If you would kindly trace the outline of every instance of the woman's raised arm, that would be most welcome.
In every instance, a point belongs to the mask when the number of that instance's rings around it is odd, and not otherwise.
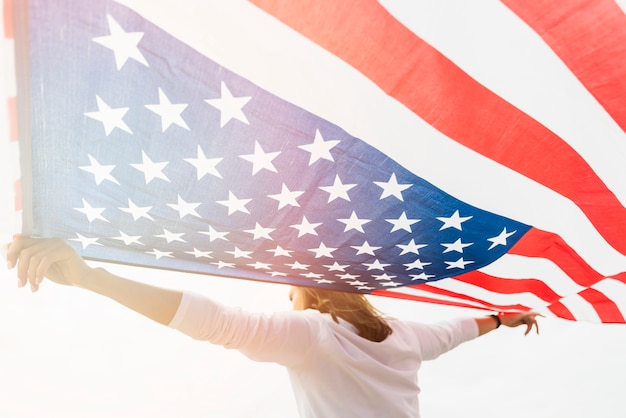
[[[179,306],[182,296],[182,292],[158,287],[126,279],[112,274],[101,268],[93,268],[87,265],[74,249],[64,241],[56,238],[48,239],[17,238],[8,246],[7,257],[8,268],[17,268],[18,283],[20,287],[30,284],[31,290],[37,291],[44,277],[54,282],[83,288],[107,297],[157,322],[166,325],[170,323]]]

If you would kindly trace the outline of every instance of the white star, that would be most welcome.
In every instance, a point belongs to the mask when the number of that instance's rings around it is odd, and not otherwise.
[[[113,165],[108,165],[104,166],[99,163],[95,158],[88,154],[88,156],[91,165],[87,166],[79,166],[79,168],[90,173],[94,175],[95,179],[96,185],[99,185],[102,181],[107,180],[119,185],[119,182],[110,174],[112,170],[117,166]]]
[[[378,186],[382,188],[383,190],[380,197],[380,200],[390,196],[394,196],[401,201],[403,201],[402,191],[407,189],[413,185],[411,184],[398,184],[395,173],[392,174],[388,182],[373,182]]]
[[[219,261],[215,263],[210,263],[217,266],[219,270],[220,269],[225,267],[232,268],[233,268],[237,265],[234,263],[226,262],[219,260],[221,261]]]
[[[334,160],[329,150],[337,145],[341,141],[337,140],[331,140],[325,141],[319,131],[320,130],[316,130],[314,142],[310,144],[300,146],[298,147],[310,153],[309,166],[321,158],[326,160],[333,161]]]
[[[335,282],[330,280],[325,279],[321,278],[323,279],[315,279],[313,280],[319,284],[331,284]]]
[[[272,165],[272,160],[278,156],[281,152],[271,152],[267,153],[264,151],[259,143],[255,141],[255,149],[254,154],[240,155],[240,157],[253,163],[252,171],[252,175],[254,175],[263,169],[276,173],[277,171],[273,164]]]
[[[319,279],[324,275],[319,273],[307,272],[309,273],[301,273],[300,275],[308,278],[315,279]]]
[[[228,208],[228,215],[232,214],[239,211],[248,214],[250,213],[245,205],[253,199],[239,199],[229,190],[229,199],[216,202]]]
[[[85,112],[85,117],[86,116],[99,121],[103,123],[106,136],[107,136],[111,133],[113,129],[118,128],[132,134],[130,129],[122,119],[128,110],[128,107],[113,109],[97,95],[96,96],[98,111],[96,112]]]
[[[332,186],[326,186],[318,187],[322,190],[329,193],[328,202],[329,203],[337,198],[341,198],[347,201],[350,201],[350,198],[347,192],[358,184],[343,184],[340,179],[336,174],[334,182]]]
[[[239,249],[236,245],[233,251],[224,251],[227,253],[232,254],[234,258],[251,258],[250,253],[251,255],[252,251],[246,251]]]
[[[303,264],[302,264],[296,261],[294,263],[290,264],[284,264],[287,266],[291,267],[291,269],[298,270],[306,270],[311,266]]]
[[[306,217],[307,216],[303,216],[303,221],[299,224],[290,225],[290,227],[294,228],[298,230],[298,238],[304,235],[309,234],[317,236],[318,235],[315,229],[323,223],[310,223]]]
[[[385,273],[381,274],[383,275],[375,275],[371,276],[374,277],[376,281],[380,281],[383,280],[388,281],[398,276],[392,276]]]
[[[416,269],[423,270],[424,266],[426,266],[431,264],[433,263],[427,262],[423,262],[419,259],[416,259],[416,260],[412,262],[407,264],[402,264],[405,266],[407,271],[409,270]]]
[[[367,282],[363,282],[356,280],[348,282],[347,283],[353,286],[364,286],[368,284]]]
[[[155,235],[155,237],[163,238],[166,239],[167,243],[170,243],[175,241],[180,242],[187,242],[181,238],[186,233],[173,233],[167,230],[168,229],[163,229],[163,234],[159,235]]]
[[[363,265],[368,267],[367,270],[385,270],[383,269],[391,264],[385,264],[381,263],[377,258],[373,263],[362,263]]]
[[[460,238],[453,243],[441,243],[442,247],[443,246],[447,248],[442,252],[445,253],[455,251],[461,253],[463,253],[463,249],[467,247],[472,245],[474,243],[463,243]]]
[[[413,238],[409,243],[405,245],[401,244],[395,245],[402,250],[400,254],[401,255],[403,255],[409,253],[413,253],[417,255],[419,255],[419,249],[420,249],[427,246],[427,244],[416,244]]]
[[[337,262],[336,261],[331,265],[323,265],[330,271],[340,271],[344,272],[347,267],[349,267],[349,265],[341,265]]]
[[[346,219],[338,219],[338,221],[344,223],[345,227],[344,232],[346,232],[353,229],[358,231],[364,234],[363,225],[371,221],[372,220],[366,219],[359,219],[353,210],[350,218]]]
[[[274,253],[274,257],[282,256],[291,257],[291,255],[290,253],[294,251],[290,250],[287,250],[282,248],[281,246],[277,245],[275,249],[271,249],[266,251]]]
[[[315,253],[315,258],[327,257],[331,257],[332,259],[332,252],[333,252],[338,249],[336,248],[326,247],[324,243],[320,243],[319,247],[317,248],[309,249],[307,250]]]
[[[360,277],[360,275],[355,275],[347,273],[345,274],[337,274],[336,276],[340,278],[342,280],[349,280],[356,279]]]
[[[282,185],[281,193],[267,196],[278,201],[278,210],[287,205],[298,207],[300,206],[296,199],[305,192],[301,191],[290,191],[284,182]]]
[[[254,268],[255,269],[262,269],[269,270],[271,266],[271,264],[263,263],[258,261],[253,264],[246,264],[249,266]]]
[[[472,216],[460,217],[458,209],[456,210],[452,216],[448,217],[437,217],[438,220],[444,223],[439,230],[443,230],[452,227],[457,229],[462,230],[461,224],[466,221],[472,218]]]
[[[374,287],[366,286],[359,286],[358,285],[357,290],[371,290],[375,289]]]
[[[231,119],[236,119],[246,124],[250,124],[247,119],[242,110],[243,106],[252,98],[250,96],[240,97],[234,97],[224,82],[222,80],[221,85],[221,98],[217,99],[208,99],[204,101],[220,111],[220,127],[224,127]]]
[[[168,182],[170,182],[169,178],[161,171],[170,163],[166,162],[153,162],[142,150],[142,163],[130,164],[131,166],[140,171],[144,174],[146,184],[149,184],[153,179],[158,178]]]
[[[273,240],[273,238],[269,234],[275,230],[274,228],[265,228],[263,227],[257,222],[254,229],[247,230],[243,231],[248,233],[253,234],[253,240],[260,239],[258,238],[263,238],[271,240]]]
[[[196,248],[194,248],[193,251],[189,251],[185,252],[187,254],[194,255],[195,258],[213,258],[210,254],[213,252],[211,251],[203,251],[199,250]]]
[[[393,226],[390,232],[393,232],[399,230],[404,230],[408,232],[412,232],[411,225],[416,224],[414,223],[420,222],[420,219],[408,219],[405,212],[402,212],[401,216],[397,219],[386,219],[386,221],[392,223]]]
[[[157,260],[163,257],[171,258],[175,258],[172,256],[172,252],[162,251],[155,249],[151,250],[153,251],[146,252],[146,254],[150,254],[155,256]]]
[[[119,209],[123,211],[132,215],[134,222],[143,217],[150,220],[155,221],[148,213],[148,211],[153,208],[151,206],[147,207],[139,207],[132,202],[129,197],[128,202],[129,207],[125,208],[120,207]]]
[[[197,180],[202,179],[207,173],[219,178],[223,178],[217,170],[215,166],[223,160],[223,158],[207,158],[204,153],[201,147],[198,144],[197,151],[197,158],[189,158],[183,159],[195,167],[197,172]]]
[[[90,223],[96,220],[101,220],[105,222],[110,222],[102,216],[102,212],[106,209],[104,208],[93,208],[84,198],[82,199],[83,207],[81,208],[73,208],[76,210],[86,215]]]
[[[360,246],[351,246],[351,248],[353,248],[357,250],[357,251],[356,255],[365,254],[369,254],[373,256],[375,255],[374,252],[375,251],[381,248],[382,247],[374,247],[369,244],[368,241],[364,241],[364,243]]]
[[[168,98],[159,87],[158,91],[159,95],[159,104],[145,105],[145,107],[155,113],[161,118],[162,132],[164,132],[173,124],[177,125],[187,130],[190,130],[188,126],[181,116],[182,113],[188,105],[186,104],[172,104]]]
[[[130,236],[125,233],[121,231],[120,232],[120,236],[116,237],[112,237],[112,239],[120,240],[123,241],[126,246],[128,246],[132,244],[143,245],[139,240],[140,236]]]
[[[466,265],[474,263],[474,261],[464,261],[463,256],[456,261],[453,262],[447,261],[444,262],[449,266],[445,269],[450,269],[455,268],[464,269]]]
[[[78,233],[76,233],[77,237],[78,238],[70,239],[72,241],[77,241],[81,243],[83,249],[87,248],[90,245],[97,245],[102,246],[102,244],[98,243],[98,238],[89,238],[85,237]]]
[[[177,204],[168,204],[166,205],[179,212],[179,218],[181,219],[188,215],[196,216],[197,217],[201,217],[195,210],[201,203],[189,203],[183,200],[180,195],[178,195]]]
[[[212,226],[209,226],[209,230],[208,232],[204,231],[199,231],[200,234],[208,235],[209,237],[209,241],[212,242],[215,240],[220,239],[227,241],[228,241],[228,239],[224,237],[230,232],[219,232],[215,230]]]
[[[490,250],[498,245],[502,245],[506,246],[507,244],[507,238],[511,236],[516,233],[516,230],[511,232],[507,232],[506,227],[505,227],[499,235],[495,237],[489,238],[488,237],[488,241],[492,242],[491,246],[487,249]]]
[[[287,276],[287,274],[282,272],[274,271],[268,273],[272,276],[270,277],[283,276]]]
[[[391,281],[387,281],[389,282],[385,282],[381,283],[382,286],[387,287],[396,287],[402,285],[402,283]]]
[[[430,278],[432,277],[436,277],[434,275],[430,275],[423,272],[417,275],[411,275],[411,279],[412,281],[417,280],[421,280],[426,281]]]
[[[107,15],[108,25],[109,25],[110,35],[93,38],[93,41],[112,50],[115,56],[116,66],[119,71],[129,58],[131,58],[144,65],[149,66],[147,62],[137,46],[143,36],[144,32],[125,32],[118,23],[114,20],[112,16]]]

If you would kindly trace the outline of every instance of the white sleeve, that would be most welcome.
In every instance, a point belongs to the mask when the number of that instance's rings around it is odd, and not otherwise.
[[[463,318],[452,321],[443,322],[435,324],[428,324],[410,323],[416,335],[422,360],[431,360],[452,349],[464,342],[478,337],[478,326],[476,322],[473,318]]]
[[[248,312],[240,308],[228,307],[201,295],[184,292],[178,309],[169,326],[182,332],[195,339],[206,341],[240,351],[253,360],[276,362],[285,365],[294,365],[304,358],[319,333],[315,328],[320,326],[303,312],[289,311],[266,314]]]

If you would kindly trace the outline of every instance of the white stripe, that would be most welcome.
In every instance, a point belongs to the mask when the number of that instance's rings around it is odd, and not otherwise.
[[[486,306],[480,303],[459,298],[443,295],[436,294],[423,289],[419,287],[400,287],[402,288],[386,289],[395,293],[427,298],[434,299],[447,302],[459,303],[469,305],[478,309],[489,310]]]
[[[491,311],[491,308],[478,302],[438,294],[430,292],[421,287],[401,287],[403,288],[386,289],[391,292],[401,294],[417,297],[423,297],[445,302],[459,303],[471,306],[476,309]],[[547,316],[553,316],[555,315],[544,306],[540,306],[536,307],[533,307],[533,311],[540,313]]]
[[[626,0],[615,0],[617,4],[622,10],[625,14],[626,12]]]
[[[221,2],[209,1],[199,3],[192,11],[179,7],[174,0],[122,0],[147,18],[202,53],[271,92],[341,126],[349,132],[375,146],[413,172],[458,198],[471,204],[559,234],[598,271],[605,275],[626,270],[626,257],[613,250],[594,229],[580,210],[567,199],[473,152],[444,136],[417,117],[355,70],[247,2],[239,1]],[[214,32],[207,35],[207,27]]]
[[[585,288],[577,284],[570,279],[557,265],[546,259],[536,258],[531,258],[517,255],[507,254],[502,257],[491,264],[479,270],[492,276],[513,279],[537,279],[543,282],[561,297],[578,293]]]
[[[599,291],[616,303],[622,314],[622,316],[626,317],[626,284],[618,280],[613,279],[605,279],[597,283],[591,287],[596,290]]]
[[[577,320],[584,320],[584,321],[600,323],[601,322],[600,318],[590,303],[583,298],[577,294],[576,295],[572,295],[562,299],[560,301],[573,315]]]
[[[420,37],[436,48],[480,83],[535,119],[565,140],[588,162],[622,202],[626,206],[626,186],[623,163],[626,156],[626,135],[596,100],[535,32],[502,3],[496,0],[476,2],[456,1],[453,5],[448,1],[444,2],[384,0],[384,6],[399,20]]]
[[[591,306],[577,294],[585,288],[573,282],[555,265],[547,260],[530,258],[514,255],[505,255],[494,263],[479,270],[485,273],[497,277],[512,279],[520,279],[535,278],[545,283],[558,295],[568,295],[560,300],[572,306],[581,318],[595,320],[587,311]],[[430,283],[430,286],[468,295],[498,305],[521,304],[527,306],[540,313],[551,314],[546,307],[546,302],[529,293],[506,295],[486,290],[484,288],[452,279],[446,279]],[[617,280],[605,279],[593,287],[608,295],[614,300],[623,302],[626,306],[626,286]],[[468,303],[475,306],[483,306],[479,304],[461,299],[433,294],[418,287],[416,288],[403,288],[391,289],[392,291],[406,294],[424,296],[449,301]],[[619,290],[616,295],[622,295],[623,299],[615,298],[612,293],[614,288]],[[613,285],[610,289],[609,284]]]
[[[434,287],[466,295],[498,305],[513,305],[520,304],[530,308],[537,309],[547,305],[547,303],[533,294],[528,292],[512,294],[504,294],[490,291],[478,286],[460,281],[453,278],[449,278],[430,283],[428,284]]]

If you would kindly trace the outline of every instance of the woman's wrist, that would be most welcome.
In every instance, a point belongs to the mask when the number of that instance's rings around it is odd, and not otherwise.
[[[496,329],[497,329],[502,325],[502,321],[501,321],[499,313],[498,315],[493,314],[488,316],[492,317],[495,320],[496,324],[495,330]]]
[[[104,271],[104,269],[91,267],[85,264],[84,268],[81,269],[79,274],[76,274],[71,284],[75,287],[83,288],[89,290],[93,287],[93,283],[97,280],[97,277],[100,273],[100,271]]]

